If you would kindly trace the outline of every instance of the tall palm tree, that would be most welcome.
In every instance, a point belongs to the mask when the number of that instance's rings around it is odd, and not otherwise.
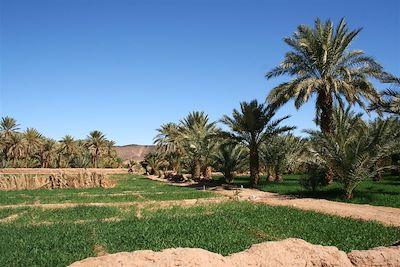
[[[26,163],[26,167],[28,167],[28,159],[32,159],[34,157],[35,151],[37,151],[42,141],[43,136],[42,135],[39,131],[34,128],[27,128],[23,134],[24,140],[25,138],[26,148],[26,156],[27,158]]]
[[[215,137],[217,136],[218,130],[216,126],[216,122],[210,122],[208,116],[203,112],[191,112],[187,117],[180,121],[179,129],[180,133],[180,139],[182,143],[184,149],[188,154],[192,163],[192,179],[199,179],[201,176],[201,163],[207,164],[213,148],[216,141]],[[206,170],[208,166],[204,166]]]
[[[364,100],[375,102],[380,97],[369,79],[374,78],[382,81],[391,75],[384,72],[382,67],[373,58],[366,56],[362,50],[349,50],[350,45],[356,36],[360,33],[361,29],[350,31],[342,18],[335,30],[333,23],[329,20],[323,24],[316,18],[314,28],[304,25],[300,25],[292,37],[285,38],[284,42],[290,46],[293,51],[287,52],[282,63],[266,74],[267,79],[284,75],[293,76],[292,80],[283,83],[274,88],[269,94],[267,98],[270,104],[281,105],[294,98],[295,108],[300,108],[311,96],[316,95],[316,120],[324,133],[331,133],[331,129],[333,106],[335,100],[343,106],[345,100],[351,104],[356,103],[364,109],[368,110]]]
[[[272,120],[276,113],[277,107],[269,105],[259,104],[256,99],[250,102],[242,102],[240,111],[233,109],[232,117],[224,116],[221,121],[230,128],[231,132],[225,132],[224,135],[228,136],[232,141],[242,144],[249,149],[249,161],[251,181],[252,186],[257,186],[259,179],[259,151],[260,145],[268,139],[268,138],[281,133],[292,130],[296,127],[282,126],[278,126],[285,120],[290,117],[288,116],[275,120]]]
[[[90,150],[91,150],[92,158],[92,163],[94,168],[98,168],[98,164],[99,158],[100,156],[107,144],[107,140],[104,134],[97,130],[93,130],[95,131],[90,132],[87,138],[87,145]]]
[[[14,118],[7,116],[6,117],[2,117],[0,124],[0,132],[4,135],[8,136],[17,131],[18,129],[19,131],[19,125]]]
[[[72,157],[77,151],[77,144],[73,137],[70,135],[66,135],[59,141],[60,143],[60,156],[62,153],[66,159],[67,166],[69,166]]]
[[[57,151],[57,142],[53,139],[49,138],[45,138],[41,146],[40,151],[40,158],[41,166],[42,168],[46,168],[53,167],[53,166],[52,162],[56,159]]]
[[[8,156],[10,148],[10,144],[9,140],[12,134],[16,133],[19,129],[19,125],[14,118],[7,116],[6,117],[2,117],[0,124],[0,134],[2,135],[3,141],[3,148],[2,150],[5,161],[8,161]]]
[[[174,123],[169,123],[161,125],[157,130],[158,133],[154,139],[154,143],[157,147],[157,151],[163,154],[173,172],[180,174],[182,158],[183,156],[183,142],[181,133],[178,124]]]
[[[10,154],[10,158],[12,158],[13,167],[21,167],[20,161],[25,155],[26,144],[22,134],[17,132],[12,134],[11,134],[9,138],[9,149],[8,153]]]

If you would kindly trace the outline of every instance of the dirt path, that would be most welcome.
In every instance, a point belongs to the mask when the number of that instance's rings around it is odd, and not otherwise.
[[[265,192],[254,189],[248,189],[228,190],[220,188],[216,188],[214,191],[225,196],[238,198],[240,200],[245,200],[257,203],[263,203],[276,206],[286,206],[293,207],[298,209],[314,211],[344,217],[349,217],[357,219],[368,220],[366,221],[372,220],[388,226],[395,226],[400,227],[400,208],[385,207],[379,206],[373,206],[365,204],[356,204],[332,201],[322,199],[302,198],[298,198],[289,196],[281,195],[275,193]]]
[[[217,197],[213,198],[193,199],[170,200],[162,201],[146,201],[124,202],[113,202],[105,203],[101,202],[97,203],[62,203],[40,204],[24,204],[4,205],[0,205],[0,209],[28,208],[56,209],[69,208],[80,206],[89,206],[112,207],[125,207],[129,206],[146,207],[150,206],[159,207],[167,207],[179,205],[180,206],[190,206],[197,205],[215,203],[219,203],[228,200],[228,197]]]
[[[113,169],[109,168],[1,168],[0,170],[0,174],[52,174],[56,173],[61,172],[69,174],[74,174],[87,171],[88,172],[93,172],[105,174],[126,174],[128,173],[128,169],[120,168]]]

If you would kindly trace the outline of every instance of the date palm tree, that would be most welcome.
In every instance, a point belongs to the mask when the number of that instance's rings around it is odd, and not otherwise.
[[[310,151],[313,158],[317,158],[319,162],[331,165],[336,178],[343,186],[345,198],[352,198],[354,189],[365,179],[374,177],[387,166],[381,166],[377,169],[377,163],[383,158],[388,156],[395,151],[398,151],[400,146],[400,128],[397,121],[393,119],[378,119],[371,123],[367,123],[362,120],[360,115],[352,112],[348,109],[344,111],[338,111],[334,117],[335,127],[334,133],[328,134],[318,131],[308,131],[311,135],[311,144]]]
[[[65,157],[66,161],[66,165],[69,166],[70,164],[71,159],[73,156],[77,151],[77,144],[74,138],[70,135],[66,135],[59,141],[60,143],[60,149],[59,153]]]
[[[57,142],[53,139],[49,138],[45,138],[41,146],[40,151],[40,158],[41,166],[42,168],[46,168],[53,167],[53,162],[56,158],[57,152]]]
[[[92,159],[92,163],[94,168],[98,168],[98,162],[101,155],[101,154],[107,145],[107,140],[104,134],[97,130],[93,130],[95,131],[90,132],[87,138],[87,145],[90,151],[91,151]]]
[[[183,148],[188,155],[191,162],[191,171],[193,179],[200,179],[201,175],[201,164],[207,165],[212,151],[215,147],[218,130],[216,126],[216,122],[210,122],[208,116],[203,112],[199,112],[191,112],[187,117],[180,121],[179,129],[180,135],[180,141],[182,142]],[[204,166],[206,170],[210,166]],[[211,178],[210,176],[205,178]]]
[[[296,127],[282,126],[278,126],[290,116],[286,116],[276,120],[273,120],[277,110],[277,107],[269,105],[259,104],[256,99],[250,102],[243,102],[240,104],[241,108],[240,110],[233,109],[232,117],[224,116],[221,121],[230,128],[230,132],[225,132],[224,135],[231,139],[233,142],[240,143],[249,149],[249,162],[251,181],[251,186],[256,186],[259,181],[259,171],[260,167],[259,162],[259,149],[261,144],[271,137],[294,129]]]
[[[42,134],[37,130],[34,128],[28,128],[24,131],[23,136],[25,140],[25,145],[26,151],[25,151],[27,159],[26,158],[26,167],[28,167],[28,163],[29,161],[28,159],[32,159],[35,155],[35,151],[37,151],[42,142],[43,138]]]
[[[7,116],[6,117],[2,117],[0,124],[0,131],[3,135],[8,136],[15,132],[19,130],[19,125],[14,118]]]
[[[0,134],[2,135],[3,143],[2,149],[5,162],[6,161],[8,161],[8,157],[10,148],[10,140],[9,140],[12,134],[16,133],[19,129],[19,125],[15,119],[11,117],[7,116],[6,117],[2,117],[0,124]]]
[[[285,135],[278,135],[268,139],[266,142],[264,142],[260,148],[260,152],[262,161],[266,168],[267,172],[267,178],[270,182],[274,181],[278,182],[282,181],[282,173],[285,171],[290,173],[298,169],[298,166],[302,164],[305,152],[305,141],[291,134]]]
[[[12,134],[11,134],[9,138],[9,149],[8,153],[10,154],[10,158],[12,158],[13,167],[21,167],[20,161],[25,155],[26,148],[26,144],[22,134],[17,132]]]
[[[369,79],[374,78],[382,81],[389,76],[383,69],[372,57],[366,56],[362,50],[350,50],[350,46],[355,37],[360,33],[361,29],[350,31],[342,18],[335,30],[333,23],[329,20],[324,23],[316,18],[314,28],[304,25],[300,25],[292,37],[285,38],[284,42],[291,47],[291,51],[287,52],[282,63],[266,74],[267,80],[277,76],[288,75],[294,78],[290,81],[280,84],[271,91],[267,98],[271,105],[282,105],[294,98],[295,108],[299,108],[314,95],[316,95],[316,119],[323,133],[331,133],[333,107],[335,100],[343,106],[345,100],[351,104],[357,103],[363,109],[368,110],[364,101],[375,102],[380,97]]]
[[[243,169],[247,163],[247,151],[241,145],[229,143],[222,143],[219,147],[216,153],[212,156],[213,165],[217,171],[223,172],[224,178],[226,183],[231,183],[234,179],[234,173],[239,170]]]
[[[183,154],[183,146],[181,133],[179,129],[179,125],[175,123],[168,123],[162,125],[157,130],[158,133],[154,139],[154,143],[157,147],[157,151],[164,155],[164,158],[168,161],[169,165],[173,172],[180,174],[181,169],[181,165]]]

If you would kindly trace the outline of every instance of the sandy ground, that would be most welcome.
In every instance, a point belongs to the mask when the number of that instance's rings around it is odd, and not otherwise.
[[[49,168],[0,168],[0,174],[52,174],[57,173],[61,171],[69,174],[73,174],[83,172],[83,171],[94,172],[105,174],[124,174],[128,173],[128,169],[120,168],[117,169],[105,168],[53,168],[55,169]]]
[[[4,205],[0,205],[0,209],[26,208],[56,209],[69,208],[80,206],[89,206],[112,207],[122,207],[131,206],[146,207],[150,206],[159,207],[182,206],[187,207],[185,206],[201,205],[203,204],[218,203],[226,201],[230,198],[227,197],[218,197],[214,198],[192,199],[171,200],[159,201],[123,202],[95,203],[63,203],[41,204],[26,204]]]

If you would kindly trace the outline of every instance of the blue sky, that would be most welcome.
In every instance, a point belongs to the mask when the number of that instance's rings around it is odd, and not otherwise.
[[[361,48],[384,66],[387,71],[400,75],[400,1],[342,1],[305,1],[245,1],[203,0],[161,1],[144,0],[140,1],[116,0],[0,0],[1,19],[0,54],[0,116],[12,116],[21,124],[21,128],[34,127],[47,136],[58,139],[67,133],[82,139],[92,130],[98,129],[121,145],[130,143],[151,144],[157,128],[160,124],[181,119],[190,111],[198,110],[207,112],[212,120],[216,120],[238,108],[240,101],[256,99],[263,101],[270,90],[285,78],[266,80],[263,75],[281,61],[288,48],[281,39],[291,35],[299,24],[312,24],[315,18],[338,20],[345,17],[351,29],[364,27],[351,48]],[[314,103],[310,102],[297,111],[291,102],[282,107],[278,115],[293,115],[286,123],[298,126],[297,134],[303,129],[313,127]]]

